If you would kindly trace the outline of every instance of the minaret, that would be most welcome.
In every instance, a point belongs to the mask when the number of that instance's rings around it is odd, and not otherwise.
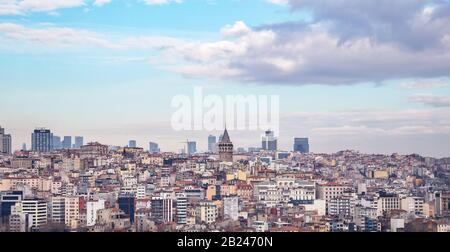
[[[230,140],[229,134],[228,133],[226,127],[221,140],[218,144],[219,150],[219,157],[220,161],[225,162],[233,162],[233,153],[234,147],[233,149],[233,144]]]

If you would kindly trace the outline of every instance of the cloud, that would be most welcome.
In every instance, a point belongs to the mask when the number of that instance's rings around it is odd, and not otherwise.
[[[233,25],[228,25],[222,28],[221,32],[222,36],[227,37],[237,37],[242,36],[251,32],[251,29],[242,21],[238,21]]]
[[[406,83],[401,84],[400,87],[406,89],[418,89],[437,88],[450,87],[450,80],[421,80],[417,81]]]
[[[281,130],[287,133],[298,132],[316,138],[322,138],[325,136],[336,137],[353,136],[351,137],[366,136],[408,136],[450,134],[450,110],[441,108],[435,109],[382,110],[372,109],[344,111],[322,112],[302,112],[287,114],[281,116]]]
[[[177,38],[162,36],[150,36],[126,37],[113,40],[104,34],[99,33],[87,30],[64,27],[58,27],[51,24],[45,24],[35,27],[28,27],[23,25],[12,23],[0,23],[0,40],[3,45],[9,45],[17,49],[23,44],[28,45],[34,45],[46,47],[53,46],[78,49],[81,47],[95,47],[119,50],[125,50],[129,49],[140,50],[149,50],[154,49],[158,50],[181,45],[186,43],[185,41]]]
[[[160,5],[172,3],[181,3],[184,1],[182,0],[141,0],[146,3],[144,4],[151,5]]]
[[[442,29],[448,29],[450,25],[448,17],[444,17],[449,14],[449,2],[438,0],[431,0],[427,1],[421,0],[399,0],[395,1],[383,0],[370,0],[366,1],[350,0],[339,1],[325,0],[289,0],[289,4],[294,11],[304,10],[308,10],[312,11],[314,17],[315,23],[321,23],[327,26],[329,31],[339,37],[343,41],[354,38],[367,37],[379,42],[388,42],[398,44],[413,49],[425,49],[431,46],[437,46],[442,42],[443,34]]]
[[[117,48],[118,46],[112,43],[102,36],[96,33],[89,31],[62,27],[47,26],[39,28],[30,28],[22,25],[11,23],[0,23],[0,37],[14,43],[21,42],[40,44],[46,46],[77,46],[75,47],[84,46],[97,46],[109,48]]]
[[[50,12],[55,11],[59,9],[80,7],[84,6],[88,6],[90,3],[94,6],[99,7],[103,6],[112,2],[112,0],[0,0],[0,15],[22,15],[26,14],[30,12]],[[148,5],[159,5],[172,3],[182,3],[182,0],[138,0]]]
[[[289,4],[293,11],[310,10],[313,14],[312,22],[288,22],[249,28],[242,20],[221,29],[222,39],[218,40],[187,45],[177,48],[177,54],[185,65],[172,69],[186,75],[211,78],[230,78],[230,75],[223,75],[222,72],[233,72],[233,79],[244,82],[297,85],[316,84],[340,85],[368,82],[380,83],[392,79],[424,79],[450,76],[450,3],[445,1],[426,2],[421,0],[377,1],[348,0],[344,1],[306,0],[290,0]],[[221,72],[215,72],[216,68],[223,68]]]
[[[282,5],[287,5],[289,2],[289,0],[268,0],[266,1],[273,4]]]
[[[415,103],[419,103],[435,107],[450,107],[450,96],[441,95],[427,94],[418,94],[409,98],[410,101]]]
[[[111,2],[111,0],[95,0],[93,4],[96,6],[100,7],[106,4],[112,3]]]
[[[67,8],[79,7],[85,5],[85,0],[2,0],[0,3],[0,15],[19,15],[24,14],[28,12],[48,12],[53,11],[58,9]]]

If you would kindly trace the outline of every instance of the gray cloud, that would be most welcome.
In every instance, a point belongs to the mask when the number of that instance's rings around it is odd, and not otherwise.
[[[420,103],[431,106],[436,107],[450,107],[450,96],[441,95],[427,94],[418,94],[413,96],[409,99],[411,102]]]
[[[431,46],[439,46],[442,42],[443,30],[450,28],[448,17],[450,13],[448,2],[440,0],[436,1],[412,0],[375,0],[362,1],[356,0],[337,1],[325,0],[290,0],[289,2],[293,10],[298,10],[307,9],[313,11],[315,22],[320,22],[327,23],[329,30],[338,36],[341,40],[345,41],[353,38],[364,37],[368,37],[379,42],[388,42],[397,43],[403,46],[413,49],[425,49]]]
[[[450,3],[446,1],[397,0],[365,1],[354,0],[338,1],[314,0],[292,0],[288,2],[294,11],[306,9],[312,11],[314,18],[311,23],[300,22],[289,22],[246,29],[238,38],[228,38],[214,42],[189,44],[177,48],[171,55],[181,55],[184,61],[180,66],[175,67],[171,66],[170,70],[189,76],[235,79],[246,82],[299,85],[312,84],[321,84],[338,85],[371,82],[377,83],[392,79],[415,78],[431,78],[448,77],[450,72]]]

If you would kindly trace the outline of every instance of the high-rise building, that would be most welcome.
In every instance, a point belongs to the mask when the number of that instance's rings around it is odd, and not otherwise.
[[[101,199],[100,199],[96,201],[88,201],[87,204],[87,217],[86,215],[87,226],[93,226],[96,224],[97,216],[97,211],[105,208],[105,200]]]
[[[65,225],[70,228],[74,229],[78,227],[78,223],[80,220],[80,198],[75,196],[71,197],[66,197],[64,206],[65,208]]]
[[[276,151],[277,149],[277,139],[274,135],[274,132],[270,130],[266,130],[268,131],[265,131],[265,135],[262,138],[262,149],[265,150],[272,151]]]
[[[123,196],[119,196],[118,200],[119,208],[120,209],[126,214],[129,216],[130,221],[133,225],[134,221],[135,209],[135,197],[131,195],[121,195]]]
[[[59,136],[53,135],[52,140],[52,144],[53,150],[58,150],[62,149],[62,145],[61,138]]]
[[[48,212],[47,207],[47,203],[45,200],[41,199],[25,199],[15,205],[16,207],[16,211],[21,213],[25,213],[31,215],[32,217],[32,228],[34,229],[38,229],[46,225],[47,223],[47,214]]]
[[[78,149],[82,147],[80,146],[84,146],[83,145],[84,140],[82,136],[76,136],[75,139],[74,148]]]
[[[27,147],[26,143],[22,143],[22,151],[27,151]]]
[[[152,153],[159,153],[160,151],[159,146],[158,144],[153,142],[149,142],[149,152]]]
[[[225,129],[225,130],[220,142],[218,143],[219,151],[219,157],[220,161],[225,162],[233,162],[233,144],[230,139],[229,135],[226,128]]]
[[[160,197],[152,197],[151,202],[151,216],[152,220],[158,223],[162,223],[163,221],[163,208],[164,204],[163,203],[163,199]]]
[[[62,148],[65,149],[71,149],[72,147],[72,137],[70,136],[64,136],[62,143]]]
[[[65,198],[63,197],[53,197],[51,200],[51,219],[53,223],[65,223]]]
[[[187,207],[188,201],[186,193],[178,193],[176,196],[176,206],[177,220],[177,224],[179,225],[183,225],[187,223]]]
[[[188,141],[187,144],[188,151],[188,155],[191,155],[197,153],[197,151],[196,142],[194,141]]]
[[[136,148],[137,147],[137,143],[136,140],[129,140],[129,142],[128,147],[132,148]]]
[[[16,203],[21,201],[23,198],[23,192],[21,191],[8,191],[4,192],[0,192],[0,215],[2,219],[4,222],[3,218],[9,218],[9,217],[11,213],[11,207],[15,205]]]
[[[213,153],[217,151],[217,140],[216,136],[209,135],[208,138],[208,151],[211,153]]]
[[[296,152],[305,153],[309,153],[309,139],[307,138],[295,138],[294,141],[294,151]]]
[[[166,194],[168,195],[163,195],[163,220],[165,223],[172,222],[173,220],[173,200],[170,195],[171,194]]]
[[[53,135],[50,130],[43,128],[39,128],[34,130],[34,133],[32,133],[32,140],[31,138],[32,146],[32,151],[37,152],[50,152],[52,149],[52,145]]]
[[[151,215],[153,220],[158,223],[163,223],[172,222],[173,220],[173,201],[169,194],[166,195],[164,194],[159,197],[152,197],[151,202]]]
[[[0,127],[0,154],[6,154],[10,155],[12,152],[12,138],[10,134],[5,134],[4,128]]]

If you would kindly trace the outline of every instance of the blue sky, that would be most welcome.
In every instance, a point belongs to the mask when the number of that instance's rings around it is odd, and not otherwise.
[[[275,94],[280,96],[280,147],[287,150],[292,148],[293,137],[311,137],[311,150],[318,152],[332,152],[350,148],[372,153],[417,153],[433,156],[450,156],[450,143],[450,34],[445,28],[450,28],[450,21],[445,15],[449,5],[448,1],[398,1],[397,5],[390,5],[389,1],[378,2],[379,9],[370,5],[374,0],[363,3],[352,0],[338,2],[299,0],[273,1],[213,1],[201,0],[147,4],[143,1],[109,1],[98,7],[93,1],[71,0],[30,2],[10,0],[0,0],[0,121],[0,125],[13,135],[14,148],[19,148],[23,142],[30,145],[30,134],[34,127],[48,127],[59,135],[83,135],[87,141],[96,140],[107,144],[124,145],[131,139],[136,139],[139,145],[146,148],[149,141],[158,142],[163,150],[176,151],[182,148],[181,140],[187,138],[199,141],[199,149],[206,149],[206,136],[221,132],[176,132],[171,129],[170,120],[174,109],[169,105],[176,94],[192,95],[194,86],[202,86],[206,94],[229,95]],[[235,132],[231,136],[238,147],[258,146],[261,132]],[[353,6],[354,12],[346,7]]]

